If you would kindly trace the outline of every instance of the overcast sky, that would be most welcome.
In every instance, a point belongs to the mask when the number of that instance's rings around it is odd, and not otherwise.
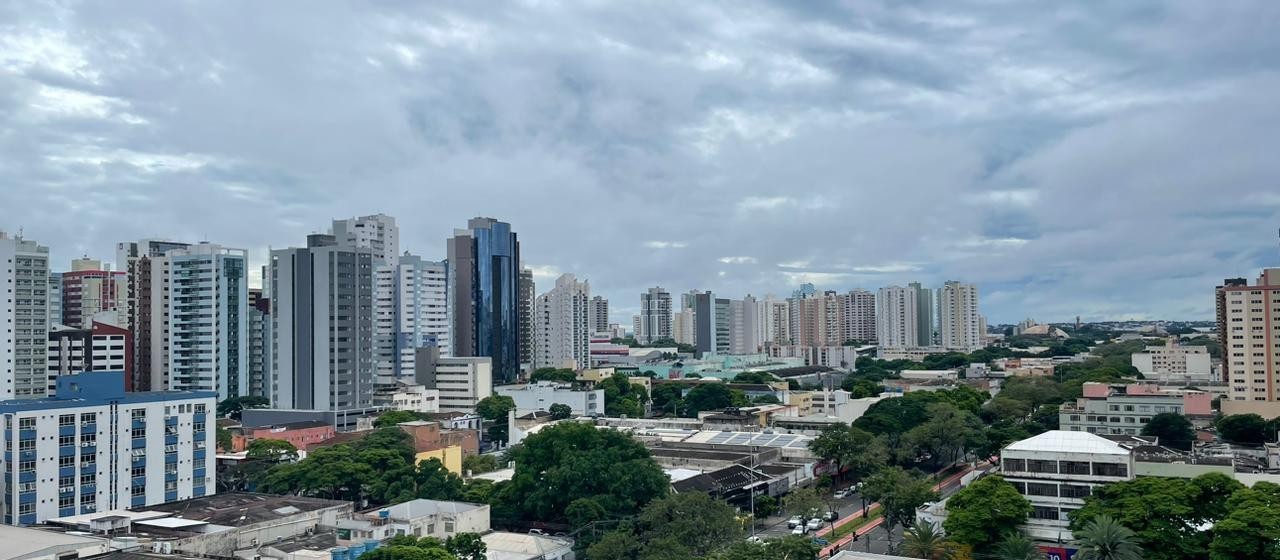
[[[100,2],[0,5],[0,226],[51,246],[56,270],[83,254],[111,260],[115,241],[162,237],[247,248],[259,264],[269,248],[296,245],[337,217],[383,212],[399,218],[403,249],[443,259],[445,237],[475,215],[511,221],[542,292],[559,272],[574,272],[611,300],[616,320],[628,323],[644,286],[711,289],[730,297],[788,293],[801,281],[836,290],[951,279],[976,282],[990,321],[1211,317],[1215,282],[1280,263],[1280,2],[1122,1],[1104,2],[892,2],[585,2]]]

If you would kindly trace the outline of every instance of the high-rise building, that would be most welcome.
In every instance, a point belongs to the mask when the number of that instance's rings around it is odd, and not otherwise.
[[[1243,287],[1248,285],[1246,278],[1225,278],[1223,284],[1215,288],[1215,315],[1219,340],[1225,348],[1227,343],[1227,312],[1226,289],[1233,287]],[[1226,359],[1226,352],[1221,363],[1222,378],[1225,382],[1231,378],[1231,359]]]
[[[492,219],[479,217],[468,221],[468,229],[458,229],[448,243],[448,291],[450,300],[451,342],[455,357],[491,357],[494,381],[499,384],[511,383],[518,377],[521,364],[520,346],[521,342],[520,310],[522,298],[520,248],[517,236],[509,224]],[[532,291],[531,273],[527,290]]]
[[[1223,349],[1224,378],[1231,386],[1229,394],[1232,400],[1270,401],[1280,400],[1280,384],[1276,380],[1280,372],[1280,268],[1268,268],[1263,271],[1254,285],[1244,285],[1229,281],[1217,289],[1221,303],[1223,329],[1219,334]]]
[[[855,289],[841,296],[844,316],[844,334],[844,340],[875,341],[877,337],[876,326],[876,295],[866,290]]]
[[[636,334],[636,340],[641,343],[646,344],[659,340],[672,338],[672,310],[670,293],[660,287],[652,287],[640,295],[641,308],[639,329]]]
[[[429,390],[439,390],[439,412],[453,412],[474,413],[476,404],[481,400],[492,395],[494,383],[492,372],[491,358],[485,357],[458,357],[442,356],[438,348],[430,347],[416,348],[415,367],[415,382]]]
[[[679,344],[696,345],[696,338],[695,301],[698,291],[694,290],[687,293],[680,294],[680,310],[673,314],[672,327],[672,337]],[[638,334],[640,322],[639,316],[636,316],[636,331]]]
[[[531,268],[520,269],[517,312],[518,318],[519,349],[518,347],[519,363],[522,369],[527,369],[534,362],[536,353],[534,326],[534,306],[536,295],[536,286]]]
[[[608,300],[601,296],[597,295],[592,297],[589,303],[589,330],[593,333],[604,333],[609,331],[609,309]]]
[[[307,247],[271,251],[268,291],[271,295],[271,402],[275,408],[344,411],[371,407],[374,389],[373,340],[373,254],[370,248],[338,247],[332,235],[308,235]]]
[[[109,322],[122,325],[127,324],[127,299],[128,289],[126,273],[122,271],[112,271],[97,260],[84,258],[72,260],[71,271],[60,274],[62,282],[61,293],[62,324],[77,328],[88,328],[99,313],[111,313],[116,315]]]
[[[183,249],[171,250],[157,260],[167,261],[165,284],[168,294],[164,315],[168,321],[166,333],[162,333],[168,353],[163,389],[171,390],[215,391],[220,399],[248,395],[248,318],[247,251],[203,242]]]
[[[917,337],[917,291],[911,288],[904,288],[900,286],[891,286],[878,289],[876,300],[876,320],[878,345],[882,348],[906,348],[922,346]]]
[[[435,346],[443,355],[450,355],[451,349],[448,318],[447,263],[431,261],[407,253],[401,256],[397,265],[395,301],[394,352],[396,362],[395,377],[413,376],[416,348]]]
[[[0,417],[5,418],[0,437],[8,451],[0,459],[6,477],[0,478],[0,495],[4,495],[3,522],[9,525],[32,525],[52,518],[152,506],[216,493],[214,452],[216,442],[214,418],[217,394],[204,391],[177,391],[127,394],[122,372],[104,371],[57,377],[56,398],[0,401]]]
[[[916,338],[920,346],[930,346],[936,344],[938,333],[938,324],[935,312],[940,305],[935,305],[933,290],[923,286],[917,282],[908,283],[908,289],[916,290]]]
[[[399,246],[399,232],[395,218],[384,214],[369,215],[338,220],[333,220],[331,230],[337,244],[343,247],[369,248],[373,254],[374,258],[388,264],[394,264],[400,255]]]
[[[940,345],[947,349],[965,352],[969,352],[982,348],[982,334],[980,330],[980,316],[977,289],[975,285],[948,280],[938,292],[939,328]]]
[[[248,294],[248,356],[247,363],[248,395],[270,398],[271,360],[271,302],[262,289],[249,289]],[[265,273],[263,277],[265,281],[269,273]]]
[[[695,295],[696,347],[699,357],[709,354],[726,354],[730,352],[731,343],[730,332],[730,300],[722,298],[716,298],[713,293],[708,291]]]
[[[844,323],[845,319],[843,298],[834,291],[828,291],[821,294],[814,293],[788,301],[789,321],[789,338],[794,344],[802,346],[839,346],[846,340]]]
[[[48,323],[50,326],[55,325],[65,325],[62,310],[62,273],[58,272],[51,272],[49,276],[48,287]]]
[[[758,325],[759,317],[758,308],[759,302],[750,294],[739,300],[730,300],[729,304],[730,324],[730,346],[729,353],[734,354],[752,354],[760,352],[761,347],[760,332]]]
[[[59,325],[52,326],[49,331],[47,351],[48,377],[48,396],[56,395],[57,378],[64,376],[73,375],[88,371],[119,371],[127,378],[133,357],[130,351],[131,333],[121,326],[95,321],[90,328],[82,329]]]
[[[30,240],[0,232],[0,294],[0,323],[4,324],[7,332],[0,334],[0,399],[27,398],[38,398],[47,394],[46,352],[49,323],[48,285],[50,272],[47,247]]]
[[[127,272],[126,326],[133,334],[133,373],[126,380],[127,391],[141,391],[162,390],[167,361],[167,351],[164,334],[167,329],[167,320],[164,315],[167,304],[168,292],[164,283],[168,262],[161,258],[170,250],[187,248],[190,244],[165,240],[145,239],[137,242],[123,242],[117,244],[116,269]]]
[[[553,289],[537,297],[534,310],[535,352],[534,368],[550,367],[579,369],[591,367],[589,350],[592,331],[589,324],[590,315],[588,311],[590,296],[589,284],[585,281],[578,282],[573,274],[563,274],[557,280]]]

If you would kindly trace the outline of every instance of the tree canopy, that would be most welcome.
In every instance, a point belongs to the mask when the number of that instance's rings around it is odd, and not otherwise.
[[[1142,429],[1142,435],[1149,436],[1156,436],[1160,445],[1182,450],[1190,450],[1195,439],[1195,432],[1191,423],[1184,415],[1175,413],[1160,413],[1152,417]]]
[[[509,412],[516,409],[513,397],[498,395],[493,395],[482,399],[475,406],[476,413],[492,425],[486,430],[489,438],[494,441],[507,442],[509,435]]]
[[[565,368],[551,368],[538,368],[530,375],[530,382],[551,381],[565,383],[574,383],[577,379],[577,375],[574,370]]]
[[[606,535],[587,549],[587,558],[591,560],[655,560],[663,558],[684,559],[702,558],[739,540],[742,532],[734,508],[701,492],[691,492],[671,495],[653,501],[647,505],[631,523]]]
[[[570,422],[556,424],[530,436],[508,453],[515,463],[515,472],[511,482],[500,485],[496,492],[494,506],[495,516],[554,522],[568,522],[566,511],[579,500],[589,500],[609,514],[623,516],[633,514],[653,499],[665,495],[669,489],[669,479],[653,460],[645,447],[626,434],[612,430],[601,430],[591,425]],[[585,504],[578,504],[579,511]]]
[[[872,473],[888,463],[889,453],[883,437],[878,437],[864,430],[844,424],[834,424],[823,430],[809,445],[811,451],[820,458],[833,462],[844,472],[858,480]]]
[[[948,537],[956,542],[971,546],[976,551],[984,551],[1014,532],[1025,522],[1033,507],[1014,486],[996,474],[979,479],[950,497],[947,503],[947,517],[944,523],[944,528]]]
[[[265,408],[270,406],[270,401],[266,397],[256,396],[241,396],[228,398],[218,403],[216,410],[217,415],[221,417],[228,417],[239,420],[244,409]]]
[[[1250,413],[1226,416],[1218,419],[1215,425],[1219,435],[1229,442],[1243,444],[1261,445],[1265,442],[1275,440],[1275,425],[1256,414]]]
[[[631,383],[625,373],[618,372],[600,382],[598,388],[604,390],[605,406],[605,413],[610,416],[644,417],[645,413],[645,404],[650,400],[643,385]]]
[[[897,467],[890,467],[881,470],[867,478],[862,489],[862,495],[870,501],[879,502],[887,530],[891,535],[895,527],[911,525],[914,521],[917,508],[924,504],[939,499],[939,495],[927,480],[913,475]]]

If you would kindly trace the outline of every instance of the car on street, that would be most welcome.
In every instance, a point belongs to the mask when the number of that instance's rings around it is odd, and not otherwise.
[[[814,531],[820,529],[822,525],[823,521],[817,518],[809,520],[805,528],[809,531]]]
[[[834,499],[842,499],[846,498],[849,494],[849,489],[839,489],[834,494]]]
[[[797,515],[790,518],[787,522],[789,528],[794,528],[799,525],[803,525],[805,521],[802,517]]]
[[[839,518],[838,512],[834,511],[828,511],[824,516],[824,521],[834,521]]]
[[[794,527],[791,532],[792,535],[803,535],[807,533],[806,525],[801,524]]]

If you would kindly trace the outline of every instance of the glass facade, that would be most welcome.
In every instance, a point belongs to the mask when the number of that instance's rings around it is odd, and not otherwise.
[[[475,338],[477,355],[491,357],[493,366],[494,384],[504,384],[514,381],[519,371],[519,325],[517,299],[520,261],[518,241],[509,223],[488,220],[477,225],[473,219],[472,235],[474,240],[474,281],[471,287],[472,300],[475,304]]]

